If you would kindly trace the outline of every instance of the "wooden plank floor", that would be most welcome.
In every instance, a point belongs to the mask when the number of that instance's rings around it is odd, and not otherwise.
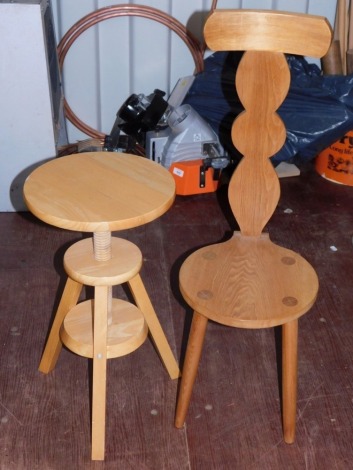
[[[300,322],[297,439],[293,445],[286,445],[282,438],[277,365],[278,331],[273,329],[255,331],[231,329],[213,323],[209,326],[196,385],[185,428],[178,430],[173,427],[178,382],[170,380],[149,340],[138,350],[129,356],[109,361],[105,462],[90,462],[90,362],[64,350],[54,371],[48,375],[40,374],[37,369],[47,333],[65,278],[62,267],[62,258],[66,248],[80,238],[80,234],[47,226],[28,214],[0,213],[0,470],[104,469],[143,470],[214,470],[350,469],[353,465],[353,252],[353,188],[330,183],[317,175],[311,165],[304,165],[301,176],[282,180],[282,194],[279,206],[269,225],[272,239],[303,254],[316,267],[320,280],[320,292],[316,305]],[[178,270],[187,253],[201,245],[218,241],[229,236],[235,225],[227,210],[224,187],[216,194],[178,198],[170,211],[154,223],[120,234],[139,245],[145,258],[142,276],[175,355],[182,360],[191,314],[180,298],[178,290]],[[127,297],[123,287],[115,287],[114,295]]]

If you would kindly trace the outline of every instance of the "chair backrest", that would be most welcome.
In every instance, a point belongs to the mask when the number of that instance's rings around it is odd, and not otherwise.
[[[207,19],[204,30],[206,44],[213,51],[245,51],[237,70],[235,84],[239,98],[245,110],[235,120],[232,127],[232,142],[243,156],[231,179],[228,192],[229,202],[242,234],[248,236],[259,236],[277,206],[280,194],[279,180],[269,158],[281,149],[286,139],[286,128],[276,112],[286,97],[290,83],[290,73],[284,53],[289,53],[320,58],[328,51],[332,37],[332,30],[327,20],[323,17],[266,10],[214,10]]]

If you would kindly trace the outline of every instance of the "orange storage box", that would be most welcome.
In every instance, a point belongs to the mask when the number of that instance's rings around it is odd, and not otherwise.
[[[205,168],[202,159],[197,159],[199,160],[184,161],[173,163],[169,169],[173,176],[176,184],[176,195],[190,195],[213,192],[217,190],[219,181],[218,176],[219,176],[212,167]]]

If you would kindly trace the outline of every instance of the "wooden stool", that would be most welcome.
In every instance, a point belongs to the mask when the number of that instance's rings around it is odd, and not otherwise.
[[[106,375],[106,360],[131,353],[143,344],[149,331],[163,363],[172,379],[179,377],[179,369],[146,291],[139,274],[142,264],[142,255],[138,247],[126,240],[111,236],[111,230],[133,227],[154,219],[166,211],[174,199],[174,180],[165,169],[145,159],[131,155],[103,152],[73,155],[52,161],[35,170],[26,181],[24,189],[25,200],[30,210],[42,220],[60,227],[93,232],[93,238],[84,239],[71,246],[65,253],[64,266],[68,278],[46,345],[39,367],[40,372],[48,373],[54,368],[63,344],[73,352],[93,360],[92,415],[92,460],[103,460],[105,443]],[[137,305],[112,297],[112,287],[127,282]],[[94,286],[94,299],[78,302],[83,285]],[[107,198],[111,204],[107,209]]]

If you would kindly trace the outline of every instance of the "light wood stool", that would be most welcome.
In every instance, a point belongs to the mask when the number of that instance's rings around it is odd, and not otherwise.
[[[111,236],[111,230],[134,227],[155,219],[166,211],[174,200],[174,180],[168,172],[158,165],[145,159],[131,155],[103,152],[66,156],[45,164],[33,172],[27,179],[24,189],[25,200],[30,210],[41,219],[55,226],[84,231],[93,231],[93,238],[84,239],[72,245],[64,254],[64,266],[68,278],[46,345],[39,367],[40,372],[49,373],[55,366],[63,344],[74,353],[93,359],[92,413],[92,460],[103,460],[105,445],[106,386],[106,369],[107,359],[119,357],[131,353],[142,345],[149,332],[163,363],[172,379],[179,377],[179,369],[139,274],[142,264],[142,254],[138,247],[129,241]],[[136,304],[112,298],[112,287],[127,282]],[[94,286],[94,299],[78,302],[83,285]]]

